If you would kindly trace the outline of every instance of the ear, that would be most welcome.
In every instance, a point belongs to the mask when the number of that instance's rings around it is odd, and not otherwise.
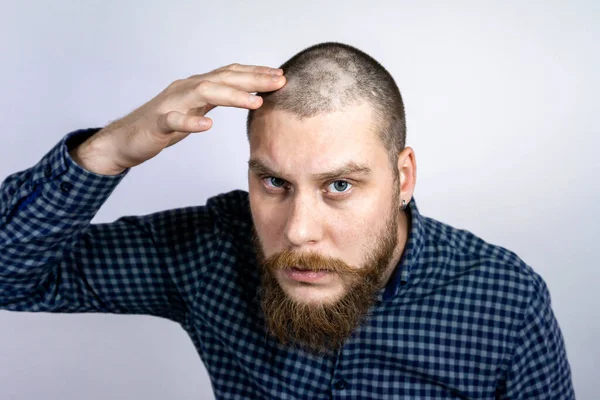
[[[411,147],[406,147],[403,151],[399,153],[397,166],[399,173],[400,197],[400,201],[405,200],[408,205],[413,195],[416,183],[416,157],[414,151]]]

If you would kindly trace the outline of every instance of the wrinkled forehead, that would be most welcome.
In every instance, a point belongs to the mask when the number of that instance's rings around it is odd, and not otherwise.
[[[250,137],[250,148],[251,158],[260,160],[268,164],[272,168],[282,169],[290,173],[318,173],[346,162],[360,162],[364,164],[370,164],[374,167],[381,158],[386,161],[387,153],[377,133],[373,119],[374,114],[369,104],[363,103],[340,111],[325,113],[310,117],[302,118],[287,111],[274,109],[264,110],[255,114]]]

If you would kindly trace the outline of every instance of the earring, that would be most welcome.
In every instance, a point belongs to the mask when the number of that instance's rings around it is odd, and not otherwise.
[[[402,211],[406,210],[407,206],[406,200],[404,199],[402,199],[402,203],[401,208]]]

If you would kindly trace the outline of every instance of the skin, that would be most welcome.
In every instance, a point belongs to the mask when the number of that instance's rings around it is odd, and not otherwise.
[[[156,156],[164,149],[181,141],[192,133],[208,131],[212,126],[212,119],[205,116],[212,109],[220,106],[247,109],[257,109],[263,105],[262,98],[251,93],[275,91],[287,83],[282,70],[268,67],[238,64],[231,64],[206,73],[174,81],[159,94],[126,116],[113,122],[80,144],[70,149],[69,152],[74,161],[87,170],[102,175],[116,175],[122,173],[125,169],[134,167]]]
[[[257,113],[250,138],[250,157],[248,177],[252,217],[266,257],[286,249],[297,253],[314,252],[324,256],[336,257],[357,268],[361,268],[367,253],[374,248],[385,227],[385,222],[390,216],[394,190],[393,172],[390,167],[387,151],[376,134],[370,129],[374,124],[372,109],[364,103],[352,106],[345,110],[301,120],[287,112],[275,109]],[[276,271],[276,279],[286,294],[299,303],[331,303],[341,298],[346,290],[341,277],[332,273],[316,283],[300,283],[289,279],[283,271]],[[400,174],[399,186],[401,197],[408,203],[412,196],[416,181],[416,164],[414,151],[407,146],[399,155],[397,167]],[[382,287],[386,284],[404,249],[408,235],[408,221],[405,213],[400,213],[397,236],[397,247],[382,279]],[[335,171],[351,162],[369,169],[369,171],[336,174]]]

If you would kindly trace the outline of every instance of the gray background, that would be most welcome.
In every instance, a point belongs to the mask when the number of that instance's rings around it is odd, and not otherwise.
[[[2,3],[0,83],[0,179],[34,164],[65,134],[77,128],[103,125],[142,104],[174,80],[234,62],[277,66],[305,46],[328,40],[343,41],[363,49],[380,61],[395,77],[406,102],[409,143],[417,151],[418,181],[415,196],[422,213],[476,234],[516,252],[545,278],[551,291],[554,309],[563,331],[579,399],[597,399],[597,371],[600,349],[598,241],[600,230],[598,159],[594,157],[600,146],[598,112],[599,77],[600,3],[592,1],[400,2],[301,1],[289,6],[286,2],[105,1],[23,1]],[[184,330],[170,321],[144,316],[31,314],[0,312],[0,399],[213,399],[207,374]],[[192,136],[130,172],[92,222],[112,221],[120,216],[204,203],[208,196],[246,186],[247,145],[244,130],[245,111],[218,108],[212,111],[213,130]]]

